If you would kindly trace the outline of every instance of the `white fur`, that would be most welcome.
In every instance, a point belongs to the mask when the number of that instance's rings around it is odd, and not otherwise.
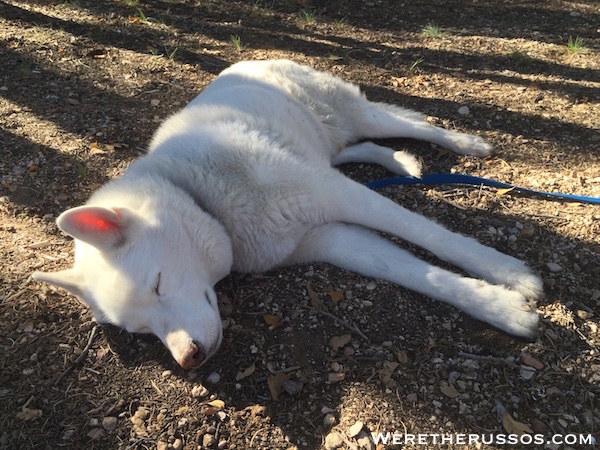
[[[493,148],[481,138],[433,127],[415,113],[398,107],[367,101],[357,87],[332,76],[288,61],[242,62],[224,71],[209,87],[181,111],[167,120],[156,132],[146,156],[133,163],[123,176],[99,189],[84,206],[66,211],[57,219],[60,227],[76,239],[75,268],[56,273],[34,273],[34,277],[68,289],[88,304],[98,320],[111,322],[133,332],[152,332],[161,339],[184,369],[200,364],[216,351],[223,335],[213,285],[231,271],[259,272],[290,264],[324,261],[364,275],[386,279],[457,307],[514,335],[529,336],[536,334],[538,317],[526,301],[541,295],[541,282],[522,262],[445,228],[404,208],[340,174],[330,166],[353,161],[380,164],[397,173],[420,176],[422,167],[414,156],[360,140],[366,138],[407,137],[431,141],[463,154],[488,155]],[[439,258],[466,270],[477,279],[464,277],[423,262],[368,229],[401,237],[432,252]]]

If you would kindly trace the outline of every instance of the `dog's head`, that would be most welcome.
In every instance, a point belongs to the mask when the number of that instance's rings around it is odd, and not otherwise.
[[[177,362],[185,369],[198,366],[215,353],[222,339],[222,327],[213,285],[229,273],[232,262],[231,243],[221,225],[203,211],[167,212],[150,215],[136,213],[126,208],[107,208],[96,206],[83,206],[68,210],[58,218],[57,223],[62,230],[75,238],[76,246],[75,264],[72,269],[51,273],[35,272],[33,278],[64,288],[79,298],[90,307],[98,322],[111,323],[134,333],[154,333],[166,345]]]

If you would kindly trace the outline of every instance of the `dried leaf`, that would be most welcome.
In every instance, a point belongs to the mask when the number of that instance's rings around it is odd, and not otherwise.
[[[343,298],[344,294],[344,292],[342,291],[329,291],[328,294],[331,298],[333,303],[336,304]]]
[[[276,328],[282,325],[282,319],[279,317],[275,315],[274,315],[267,314],[263,315],[263,318],[268,325],[273,327]]]
[[[523,423],[517,421],[512,417],[510,413],[505,412],[502,419],[502,424],[505,430],[510,434],[515,434],[519,435],[528,434],[533,434],[533,431],[529,427],[529,426]]]
[[[216,409],[217,411],[225,408],[225,402],[217,399],[206,403],[208,405]]]
[[[349,334],[344,334],[346,335],[337,336],[333,337],[330,341],[330,345],[334,351],[337,351],[342,348],[351,341],[351,335]]]
[[[274,400],[278,400],[278,397],[284,390],[283,384],[290,379],[290,375],[282,372],[280,372],[272,376],[268,377],[268,384],[271,395]]]
[[[506,188],[498,189],[496,193],[498,194],[496,195],[504,195],[510,192],[516,188],[514,187],[509,187],[511,188]]]
[[[306,288],[308,294],[311,301],[311,305],[316,308],[318,308],[322,305],[322,301],[320,299],[318,295],[312,288],[309,283],[307,283]]]
[[[440,387],[440,390],[444,395],[452,399],[456,398],[460,395],[459,393],[453,385],[448,385]]]
[[[236,381],[239,381],[252,375],[255,371],[255,363],[253,363],[253,364],[244,370],[243,371],[239,371],[236,376]]]
[[[42,417],[42,410],[36,409],[32,409],[25,407],[21,411],[17,412],[16,416],[18,419],[26,421],[35,420]]]

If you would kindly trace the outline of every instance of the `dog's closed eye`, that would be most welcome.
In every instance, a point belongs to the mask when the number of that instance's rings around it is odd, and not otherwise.
[[[161,295],[160,291],[161,273],[162,272],[159,272],[154,283],[153,288],[154,293],[159,296]]]

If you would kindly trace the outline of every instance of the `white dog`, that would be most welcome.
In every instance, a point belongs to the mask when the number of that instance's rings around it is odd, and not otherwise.
[[[111,181],[96,192],[86,205],[68,210],[57,219],[58,227],[76,239],[76,254],[74,268],[55,273],[34,272],[33,277],[66,289],[89,305],[98,321],[112,323],[133,332],[157,334],[183,369],[199,366],[218,350],[223,332],[213,285],[231,272],[261,272],[292,264],[326,262],[363,275],[385,279],[450,304],[509,333],[521,336],[536,335],[538,318],[527,302],[541,295],[541,282],[522,262],[446,229],[343,176],[331,166],[347,162],[378,163],[399,174],[420,175],[421,167],[413,156],[360,140],[367,138],[403,137],[430,141],[462,154],[486,156],[493,148],[481,138],[429,126],[419,114],[391,105],[369,102],[355,86],[328,74],[287,61],[242,62],[225,70],[208,88],[158,129],[149,147],[149,154],[134,162],[121,178]],[[462,268],[476,278],[463,277],[420,260],[369,229],[395,235],[431,251],[436,257]]]

